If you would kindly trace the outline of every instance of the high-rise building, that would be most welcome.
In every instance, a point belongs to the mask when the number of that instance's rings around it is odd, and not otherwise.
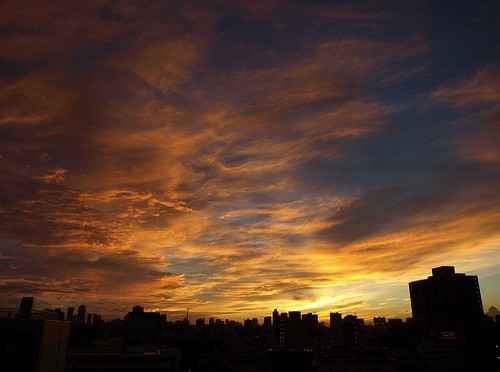
[[[478,280],[477,276],[472,276],[456,273],[453,266],[442,266],[431,270],[433,275],[425,279],[409,283],[412,311],[415,326],[432,331],[463,331],[477,329],[481,325],[484,315]]]
[[[247,333],[250,334],[252,333],[252,323],[251,319],[248,319],[244,320],[244,328]]]
[[[359,323],[356,315],[346,315],[343,319],[343,332],[344,344],[351,347],[356,348],[359,346]]]
[[[331,312],[330,315],[330,327],[333,338],[334,345],[335,344],[343,344],[343,327],[342,314],[335,312],[336,313]]]
[[[19,318],[24,319],[31,319],[32,314],[34,307],[34,297],[22,297],[20,304],[19,311]]]
[[[77,318],[77,322],[80,324],[85,324],[86,318],[86,306],[84,305],[80,305],[78,308]]]
[[[278,341],[280,348],[284,348],[287,346],[288,332],[288,313],[281,313],[278,320]]]
[[[308,339],[312,339],[317,337],[318,329],[318,315],[316,314],[308,313],[302,315],[302,324],[304,332],[305,337]]]
[[[66,320],[71,321],[73,320],[74,314],[74,308],[72,305],[70,308],[69,306],[67,312],[67,316]]]
[[[301,318],[301,311],[290,311],[284,328],[284,337],[285,337],[283,345],[291,349],[296,349],[300,348],[304,338],[303,331],[303,326]]]
[[[279,340],[279,314],[277,309],[274,309],[273,313],[272,314],[272,325],[274,329],[274,338],[275,340]]]
[[[258,328],[259,324],[258,323],[258,318],[252,318],[252,327],[254,330]]]

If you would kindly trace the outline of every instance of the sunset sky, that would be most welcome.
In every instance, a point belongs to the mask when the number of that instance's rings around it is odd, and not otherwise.
[[[188,308],[192,319],[209,316],[239,320],[271,315],[272,310],[314,312],[324,321],[331,311],[362,316],[411,317],[408,282],[429,276],[433,267],[453,264],[458,272],[479,276],[484,308],[500,305],[500,1],[268,1],[2,1],[0,16],[0,307],[17,307],[22,296],[35,296],[37,308],[87,305],[89,312],[102,314],[106,320],[125,315],[137,303],[149,311],[165,311],[169,320],[181,319]]]

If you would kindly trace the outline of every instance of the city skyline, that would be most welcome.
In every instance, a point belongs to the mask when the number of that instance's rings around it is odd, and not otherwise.
[[[214,314],[237,320],[271,315],[274,308],[316,313],[324,321],[332,310],[369,319],[378,316],[403,319],[412,316],[407,283],[429,277],[431,267],[454,266],[457,272],[478,275],[484,309],[500,305],[500,214],[499,159],[500,78],[498,41],[500,5],[492,0],[456,4],[373,2],[223,2],[151,2],[141,6],[131,1],[120,2],[50,3],[5,1],[0,7],[0,176],[0,285],[4,302],[32,295],[45,308],[85,305],[108,320],[136,305],[170,314]]]
[[[488,323],[487,316],[492,321],[500,314],[499,310],[492,306],[486,312],[483,308],[481,292],[477,276],[460,273],[456,273],[454,266],[443,266],[432,269],[432,274],[426,278],[408,283],[409,287],[412,310],[411,317],[404,319],[381,316],[382,312],[371,319],[359,318],[363,324],[382,325],[396,321],[403,323],[405,320],[423,330],[436,329],[442,329],[466,331],[473,329],[480,329],[482,324]],[[11,318],[18,316],[22,318],[30,318],[32,313],[36,312],[57,314],[58,319],[70,321],[80,325],[104,321],[99,314],[87,312],[87,306],[82,304],[77,307],[77,313],[75,313],[76,306],[68,306],[66,315],[60,308],[39,310],[35,308],[35,298],[30,296],[23,296],[18,309],[10,308],[1,308],[2,315]],[[211,324],[214,320],[227,322],[235,319],[222,318],[215,316],[198,318],[200,313],[191,314],[191,319],[187,308],[184,318],[167,319],[167,311],[163,311],[165,321],[179,321],[197,324],[204,324],[208,318]],[[301,318],[301,311],[291,309],[279,310],[275,308],[271,315],[265,315],[261,317],[263,325],[268,321],[275,325],[285,313],[292,319]],[[327,321],[319,318],[315,312],[302,313],[302,316],[314,316],[317,322],[326,324],[331,327],[342,318],[342,314],[332,310],[329,314]],[[128,314],[146,313],[160,315],[162,311],[150,312],[141,305],[135,305]],[[244,323],[259,324],[259,318],[251,318],[243,317]],[[345,318],[358,316],[355,314],[343,314]],[[125,321],[128,316],[124,316]]]
[[[410,291],[410,300],[412,304],[412,315],[404,319],[384,316],[383,310],[372,318],[359,317],[363,324],[378,325],[384,324],[395,320],[403,322],[411,320],[411,326],[415,325],[422,329],[427,329],[430,325],[423,320],[438,322],[433,325],[453,330],[461,327],[480,328],[480,324],[486,322],[485,315],[493,319],[500,314],[499,310],[492,306],[487,311],[483,310],[481,291],[479,287],[477,277],[456,272],[454,266],[443,266],[432,269],[432,275],[414,282],[408,283]],[[332,328],[332,319],[343,320],[342,316],[347,317],[357,317],[356,313],[339,313],[338,309],[329,311],[327,319],[319,318],[315,311],[303,312],[292,309],[278,309],[274,308],[272,314],[265,314],[259,317],[249,318],[242,314],[241,318],[235,320],[239,322],[255,321],[259,324],[265,324],[266,317],[274,326],[282,315],[286,314],[300,317],[306,314],[316,316],[317,321]],[[41,313],[54,312],[61,315],[60,320],[68,320],[80,325],[104,321],[99,314],[87,312],[87,306],[82,304],[68,307],[66,314],[59,305],[56,309],[45,309]],[[175,314],[173,319],[167,318],[168,311],[157,310],[152,312],[137,304],[132,307],[132,312],[163,314],[166,321],[175,322],[180,321],[198,325],[199,320],[203,320],[203,324],[209,321],[236,321],[225,317],[217,317],[218,313],[208,314],[196,313],[189,315],[189,308],[179,318],[179,313]],[[3,315],[8,314],[9,319],[17,314],[26,314],[42,310],[35,308],[36,300],[32,297],[23,296],[21,300],[18,311],[14,308],[1,308]],[[120,316],[114,319],[106,319],[109,321],[123,318]],[[127,316],[123,316],[124,321]]]

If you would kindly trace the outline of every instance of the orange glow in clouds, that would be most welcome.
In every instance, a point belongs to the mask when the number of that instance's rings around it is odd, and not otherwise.
[[[499,293],[490,284],[499,275],[500,249],[499,158],[498,153],[500,98],[494,83],[500,74],[489,54],[476,56],[473,65],[456,66],[453,72],[442,66],[441,46],[430,28],[409,20],[407,26],[396,26],[402,10],[314,3],[283,4],[167,4],[155,1],[139,7],[130,2],[6,4],[2,5],[0,64],[2,114],[0,120],[0,282],[4,300],[16,306],[20,297],[34,295],[43,307],[62,307],[82,304],[107,318],[121,316],[137,303],[149,310],[168,311],[169,319],[181,318],[188,307],[193,317],[211,316],[238,320],[271,315],[272,310],[314,312],[326,321],[331,310],[363,316],[411,317],[407,282],[427,277],[432,267],[450,264],[485,281],[481,289],[485,308],[500,304]]]

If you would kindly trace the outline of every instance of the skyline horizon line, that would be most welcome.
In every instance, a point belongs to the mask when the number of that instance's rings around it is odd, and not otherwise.
[[[333,313],[338,313],[358,316],[362,319],[366,319],[371,323],[375,317],[383,317],[387,319],[401,319],[405,320],[413,317],[409,288],[412,282],[427,280],[425,279],[419,279],[408,283],[408,302],[410,302],[410,309],[403,312],[390,312],[380,308],[373,309],[359,308],[352,310],[345,307],[339,307],[338,309],[314,310],[313,306],[291,310],[286,306],[272,306],[267,309],[261,309],[256,313],[249,317],[244,316],[245,312],[236,310],[221,312],[213,311],[193,310],[193,307],[178,308],[174,310],[168,308],[151,306],[144,306],[138,302],[134,305],[129,305],[128,310],[133,309],[138,306],[148,312],[155,312],[167,315],[172,314],[176,315],[172,321],[177,321],[187,319],[181,315],[192,315],[198,319],[203,318],[210,318],[227,320],[224,314],[228,315],[233,314],[233,320],[238,321],[242,321],[253,318],[262,319],[268,316],[272,315],[273,310],[282,309],[286,309],[286,311],[279,311],[279,313],[287,313],[297,311],[303,314],[314,314],[318,315],[318,321],[329,323],[329,315]],[[455,272],[455,266],[440,265],[431,269],[432,275],[426,278],[429,279],[436,275],[438,269],[451,268],[454,275],[464,275],[469,277],[474,276],[479,280],[479,276]],[[89,310],[89,302],[79,305],[70,305],[56,306],[52,305],[48,307],[42,306],[51,310],[59,309],[64,312],[66,318],[68,309],[72,306],[75,310],[80,306],[84,306]],[[120,319],[126,315],[127,308],[123,307],[125,314],[117,317],[109,316],[112,313],[103,311],[89,312],[92,314],[97,314],[110,321],[114,319]],[[497,309],[494,303],[487,306],[483,306],[483,312],[487,316],[486,307],[489,311],[492,309]],[[479,286],[482,306],[484,303],[480,284]],[[27,297],[39,298],[35,296],[22,296]],[[114,314],[117,314],[119,310],[115,309]],[[372,312],[375,310],[382,310],[376,313]],[[234,318],[234,314],[241,315]],[[251,312],[247,312],[246,314],[251,314]]]

